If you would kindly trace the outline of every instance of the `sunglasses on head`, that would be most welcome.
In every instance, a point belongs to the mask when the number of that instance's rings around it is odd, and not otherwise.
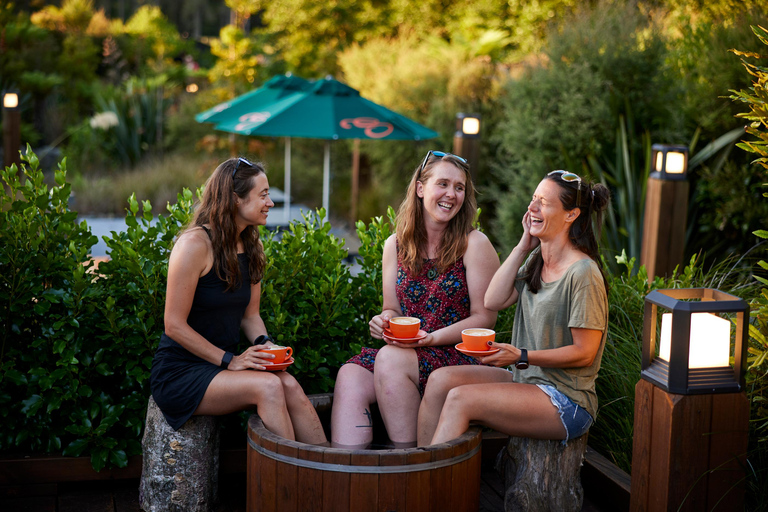
[[[417,174],[417,179],[419,179],[423,170],[425,167],[431,155],[432,156],[442,158],[446,156],[450,156],[455,158],[466,164],[467,164],[467,160],[460,156],[450,153],[439,151],[434,150],[430,150],[425,157],[421,165]]]
[[[254,167],[254,164],[247,160],[247,159],[240,157],[237,162],[235,168],[232,173],[232,179],[234,180],[236,172],[237,172],[241,163],[246,165],[250,167]]]
[[[548,176],[559,175],[560,179],[564,181],[569,183],[576,182],[577,186],[577,207],[580,203],[580,197],[582,181],[581,177],[574,173],[563,170],[556,170],[549,173],[548,172]]]

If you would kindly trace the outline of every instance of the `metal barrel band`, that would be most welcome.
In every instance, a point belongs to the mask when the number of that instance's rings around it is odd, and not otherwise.
[[[249,446],[259,453],[277,461],[291,464],[300,467],[336,472],[347,473],[361,473],[374,474],[401,473],[416,472],[440,468],[462,462],[471,458],[480,451],[481,445],[479,444],[470,451],[459,456],[440,461],[408,465],[382,466],[362,466],[324,463],[300,459],[293,457],[275,453],[258,445],[249,437],[247,438]]]

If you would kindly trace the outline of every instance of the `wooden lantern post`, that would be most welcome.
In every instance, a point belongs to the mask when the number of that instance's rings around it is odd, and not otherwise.
[[[748,441],[749,403],[745,393],[743,365],[746,361],[749,306],[737,297],[712,289],[653,290],[646,298],[645,307],[641,380],[636,385],[630,510],[634,512],[691,511],[743,511],[744,505],[746,452]],[[659,336],[658,308],[671,311],[662,317]]]
[[[470,166],[470,172],[473,181],[477,186],[479,177],[478,170],[480,147],[480,135],[481,119],[478,114],[472,114],[458,113],[456,117],[456,129],[453,141],[453,153],[466,159]]]
[[[688,148],[684,146],[653,144],[652,149],[653,170],[650,174],[647,183],[641,258],[641,265],[646,266],[649,281],[653,280],[654,276],[670,276],[677,266],[683,264],[683,257],[688,204],[689,184],[687,180]]]
[[[17,93],[11,92],[3,94],[3,138],[4,166],[7,167],[13,164],[20,165],[20,161],[19,148],[21,143],[20,130],[21,113],[19,106],[19,98]]]

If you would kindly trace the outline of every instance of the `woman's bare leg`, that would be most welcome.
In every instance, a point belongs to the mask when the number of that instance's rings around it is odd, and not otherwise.
[[[225,370],[216,375],[209,385],[204,396],[194,414],[199,415],[222,415],[258,406],[258,412],[266,427],[275,434],[290,440],[295,440],[294,431],[286,405],[282,382],[279,377],[271,373],[254,371],[233,371]]]
[[[328,443],[321,423],[314,407],[304,392],[301,386],[294,376],[284,371],[275,372],[282,382],[287,408],[295,433],[296,440],[300,442],[311,444],[319,444]]]
[[[431,444],[437,444],[456,438],[467,430],[472,420],[510,435],[543,439],[565,439],[566,433],[557,409],[552,403],[549,396],[535,385],[515,383],[495,383],[491,384],[471,384],[453,388],[447,395],[437,428]]]
[[[415,446],[418,412],[421,399],[418,388],[419,379],[418,358],[414,349],[401,348],[387,345],[378,352],[375,363],[374,379],[376,396],[380,411],[390,439],[397,447],[404,447]]]
[[[509,371],[500,368],[485,366],[463,365],[439,368],[430,375],[418,413],[418,446],[425,446],[430,444],[436,430],[447,395],[454,387],[469,384],[513,382],[513,376]]]
[[[334,390],[334,399],[331,420],[331,430],[332,446],[352,448],[365,448],[371,443],[373,435],[373,424],[371,412],[371,406],[376,400],[373,373],[357,364],[350,363],[342,366],[338,373]]]

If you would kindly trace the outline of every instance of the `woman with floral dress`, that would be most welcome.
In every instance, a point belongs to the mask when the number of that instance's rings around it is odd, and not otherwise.
[[[371,336],[387,343],[381,350],[365,348],[340,369],[336,382],[332,415],[332,441],[335,446],[364,447],[371,443],[373,435],[370,405],[377,402],[390,440],[397,447],[415,446],[418,409],[427,379],[432,371],[445,366],[478,364],[475,359],[460,353],[453,347],[461,341],[461,330],[475,327],[493,327],[497,314],[484,307],[483,298],[492,277],[499,265],[498,255],[485,235],[472,227],[477,206],[467,160],[448,153],[430,151],[413,174],[405,198],[398,211],[396,233],[385,242],[382,262],[383,284],[383,311],[369,322]],[[417,317],[427,335],[415,343],[402,343],[383,336],[390,319],[399,316]]]

